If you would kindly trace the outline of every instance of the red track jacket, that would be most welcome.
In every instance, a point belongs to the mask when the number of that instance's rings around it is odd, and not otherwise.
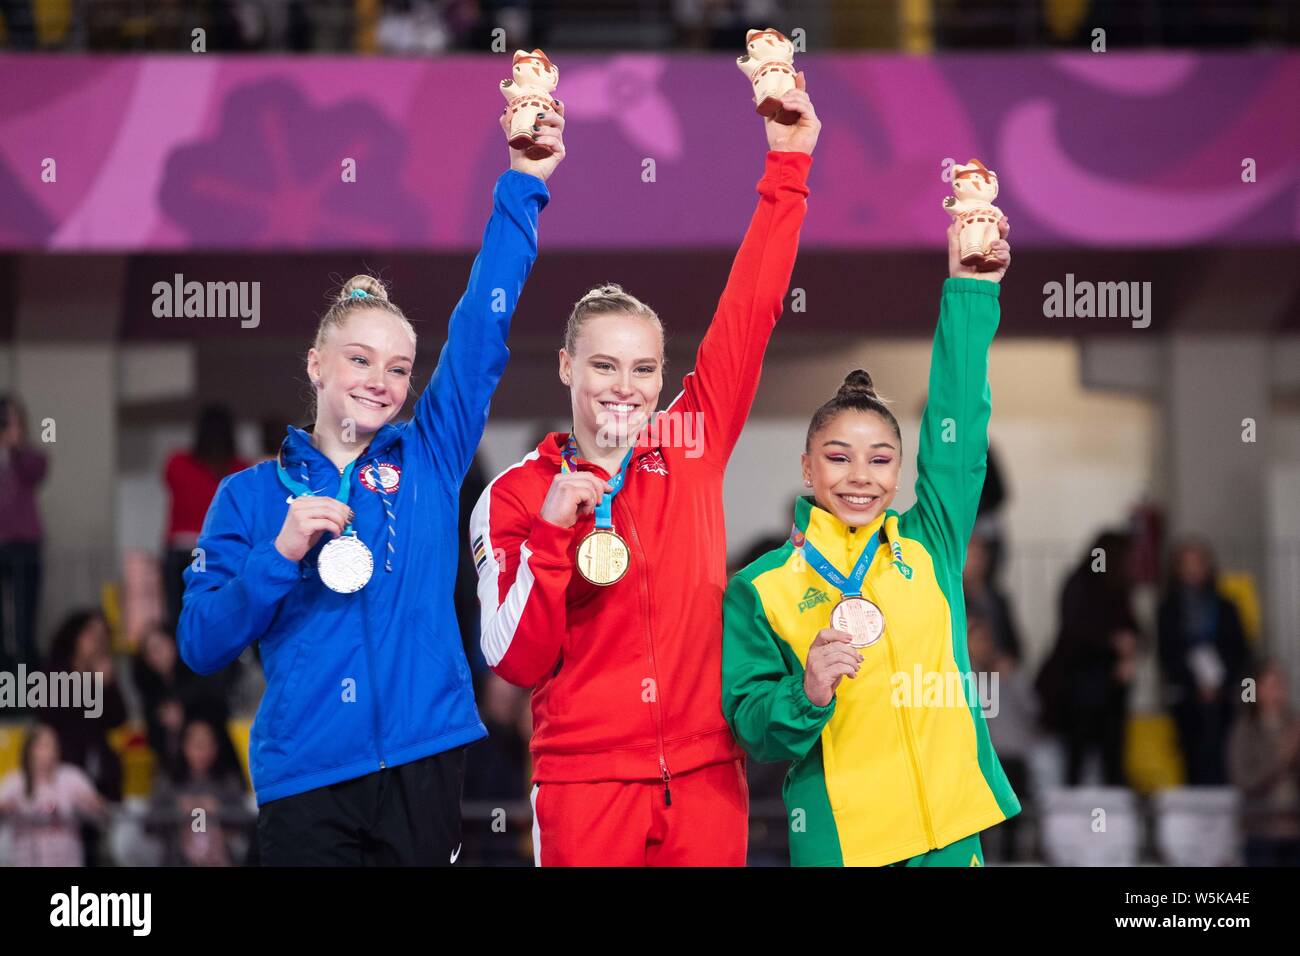
[[[531,688],[534,729],[531,745],[536,783],[659,779],[741,756],[721,710],[722,597],[727,583],[723,493],[724,472],[759,385],[762,358],[787,292],[805,212],[810,155],[770,151],[758,190],[761,197],[708,330],[681,391],[641,441],[628,466],[626,484],[613,501],[613,524],[631,549],[631,565],[621,581],[606,588],[590,584],[575,570],[576,548],[595,523],[590,515],[568,530],[541,519],[540,507],[560,464],[567,433],[548,434],[537,449],[493,480],[474,509],[469,533],[477,567],[483,652],[495,673],[514,684]],[[579,459],[576,467],[609,478],[601,467]]]

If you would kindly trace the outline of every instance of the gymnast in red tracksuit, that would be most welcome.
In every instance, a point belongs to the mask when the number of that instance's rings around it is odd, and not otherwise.
[[[496,675],[532,690],[534,849],[537,865],[745,865],[749,798],[742,757],[721,711],[722,597],[727,583],[722,478],[759,384],[762,359],[789,284],[808,195],[806,180],[820,126],[800,77],[782,104],[799,119],[787,127],[765,119],[769,148],[757,206],[707,333],[678,396],[656,415],[664,372],[663,329],[653,310],[615,285],[597,286],[575,304],[559,356],[559,375],[571,394],[573,430],[549,434],[532,453],[493,480],[473,511],[469,532],[479,577],[482,650]]]

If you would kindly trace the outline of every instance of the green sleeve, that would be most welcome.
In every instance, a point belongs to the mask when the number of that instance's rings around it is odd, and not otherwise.
[[[944,283],[938,324],[933,345],[927,401],[920,427],[915,505],[904,518],[905,532],[919,538],[950,561],[950,567],[961,567],[974,524],[986,471],[991,397],[988,379],[988,353],[1000,318],[999,283],[971,278],[948,278]]]
[[[834,697],[826,707],[815,706],[807,697],[803,687],[803,667],[787,644],[773,632],[752,582],[737,574],[730,583],[724,599],[723,678],[723,711],[735,737],[754,759],[765,762],[802,759],[815,744],[836,706]]]

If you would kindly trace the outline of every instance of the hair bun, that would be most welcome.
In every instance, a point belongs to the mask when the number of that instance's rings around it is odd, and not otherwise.
[[[388,302],[388,294],[386,286],[381,280],[369,275],[361,274],[353,277],[344,284],[338,296],[338,301],[342,302],[350,298],[355,290],[360,290],[371,296]]]
[[[847,375],[836,394],[835,399],[852,399],[860,397],[879,398],[869,374],[865,369],[856,369]]]
[[[619,284],[613,283],[604,283],[597,286],[593,287],[583,295],[579,302],[579,304],[588,300],[626,294],[624,289]]]

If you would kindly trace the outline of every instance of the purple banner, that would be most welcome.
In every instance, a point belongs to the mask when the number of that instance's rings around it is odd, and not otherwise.
[[[299,249],[470,249],[478,244],[492,182],[507,162],[498,122],[509,58],[501,55],[432,60],[187,56],[103,57],[0,55],[0,250],[76,251]],[[919,58],[858,54],[797,57],[824,125],[813,174],[814,205],[804,231],[805,245],[825,248],[934,246],[943,236],[943,161],[978,157],[1001,175],[1000,205],[1014,222],[1019,246],[1173,247],[1295,242],[1300,236],[1300,54],[1047,53]],[[566,105],[568,157],[552,183],[555,200],[543,218],[547,248],[733,247],[749,211],[765,145],[743,74],[725,56],[562,56],[559,95]],[[343,182],[343,160],[356,160],[356,182]],[[1242,181],[1245,161],[1254,160],[1255,182]]]

